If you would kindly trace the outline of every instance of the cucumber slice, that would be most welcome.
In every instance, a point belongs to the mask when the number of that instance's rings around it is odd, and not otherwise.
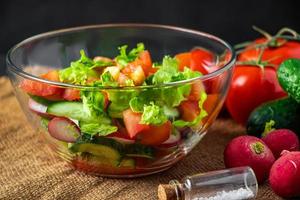
[[[97,138],[86,142],[81,139],[78,140],[70,149],[70,150],[74,152],[89,153],[95,156],[100,157],[101,157],[101,160],[104,160],[108,162],[114,166],[117,164],[115,163],[119,164],[123,156],[122,155],[123,149],[123,145],[111,139],[105,138]]]
[[[137,157],[150,158],[150,159],[154,158],[154,149],[148,146],[147,146],[140,144],[134,143],[136,144],[131,144],[125,145],[125,155],[129,157]]]
[[[123,167],[130,168],[134,169],[135,167],[135,160],[131,158],[123,158],[119,165],[119,167]]]
[[[67,117],[70,118],[78,120],[86,120],[88,117],[84,111],[83,106],[84,105],[80,102],[57,102],[59,103],[55,103],[49,106],[48,105],[47,113],[57,116]]]

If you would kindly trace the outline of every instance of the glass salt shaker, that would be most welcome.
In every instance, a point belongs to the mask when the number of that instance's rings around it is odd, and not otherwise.
[[[239,168],[234,168],[193,175],[185,177],[181,182],[174,180],[170,180],[169,184],[163,185],[159,185],[158,190],[158,194],[159,200],[240,200],[253,199],[256,197],[258,188],[256,177],[253,171],[250,167],[237,167]]]

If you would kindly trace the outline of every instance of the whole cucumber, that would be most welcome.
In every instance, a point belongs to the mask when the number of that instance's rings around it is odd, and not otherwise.
[[[277,129],[285,128],[290,129],[294,131],[300,136],[300,104],[296,102],[293,98],[289,97],[284,98],[268,102],[258,107],[253,111],[248,119],[247,126],[247,133],[261,138],[261,134],[264,132],[265,124],[271,120],[274,120],[275,122],[274,128]]]
[[[289,96],[293,98],[299,103],[300,103],[300,60],[298,59],[289,59],[282,62],[282,63],[279,68],[278,67],[277,74],[278,80],[283,89],[287,92]]]

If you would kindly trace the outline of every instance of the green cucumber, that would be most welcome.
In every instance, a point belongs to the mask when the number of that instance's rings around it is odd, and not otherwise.
[[[36,102],[44,105],[47,106],[52,105],[50,104],[55,103],[55,101],[51,101],[41,97],[33,95],[29,95],[31,99],[32,99]]]
[[[289,94],[289,96],[296,100],[299,104],[300,102],[300,60],[298,59],[287,59],[289,60],[285,60],[280,66],[277,71],[277,74],[278,80],[283,89]]]
[[[119,167],[134,168],[135,168],[135,160],[134,159],[125,157],[126,158],[123,158],[119,165]]]
[[[274,128],[277,129],[285,128],[290,129],[294,131],[300,135],[300,128],[299,124],[300,120],[300,105],[292,98],[288,97],[281,99],[277,100],[268,102],[256,108],[251,114],[248,120],[247,125],[247,134],[261,137],[261,135],[264,131],[266,123],[272,120],[275,122]]]
[[[94,156],[101,157],[98,159],[104,160],[108,162],[110,162],[111,165],[115,166],[119,165],[120,162],[123,156],[123,145],[111,139],[107,138],[97,138],[87,141],[84,139],[80,138],[75,144],[70,147],[70,151],[77,153],[77,152],[84,153],[88,153]]]
[[[97,122],[101,121],[101,123],[108,124],[112,123],[111,122],[111,121],[108,117],[104,116],[99,116],[95,117],[91,116],[85,112],[83,105],[81,102],[77,102],[63,101],[64,102],[60,102],[54,103],[48,106],[47,111],[47,113],[57,116],[66,117],[77,120],[87,122]]]
[[[154,149],[151,147],[140,144],[134,143],[136,144],[129,144],[125,145],[125,155],[129,157],[137,157],[150,158],[150,159],[154,158]]]

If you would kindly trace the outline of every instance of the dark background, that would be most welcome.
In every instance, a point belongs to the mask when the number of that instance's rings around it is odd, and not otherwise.
[[[195,29],[214,34],[226,40],[232,44],[238,43],[258,37],[258,34],[250,26],[255,25],[264,29],[273,34],[282,27],[287,26],[300,32],[300,3],[296,0],[277,1],[273,0],[234,0],[230,1],[220,0],[203,0],[169,1],[141,0],[137,1],[131,0],[107,0],[103,1],[97,0],[76,1],[48,0],[28,0],[24,1],[11,0],[0,2],[0,75],[4,73],[5,64],[5,55],[9,48],[15,44],[33,35],[52,30],[83,25],[109,23],[132,22],[165,24],[178,26]]]

